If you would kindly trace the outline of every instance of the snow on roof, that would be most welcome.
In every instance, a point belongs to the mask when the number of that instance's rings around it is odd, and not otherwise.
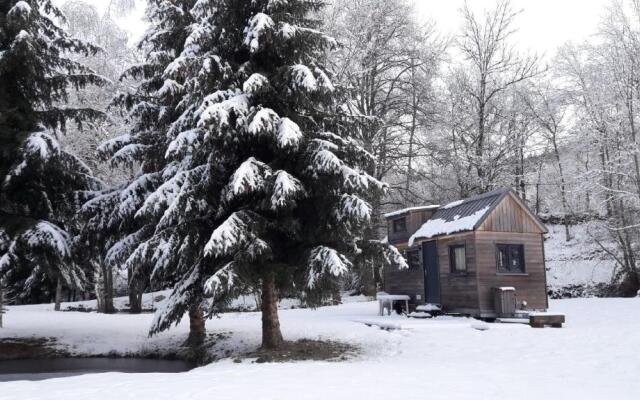
[[[441,208],[448,209],[449,209],[457,206],[465,202],[463,201],[465,200],[458,200],[447,204]]]
[[[385,214],[384,215],[385,218],[388,218],[401,215],[410,212],[417,211],[432,210],[440,208],[440,206],[438,205],[428,205],[424,206],[412,207],[399,210]]]
[[[424,223],[420,229],[410,237],[408,244],[409,246],[413,246],[414,241],[419,238],[430,238],[435,236],[455,233],[464,231],[473,230],[476,224],[485,214],[490,208],[486,207],[468,216],[455,218],[451,221],[447,221],[443,219],[431,219]]]
[[[416,239],[425,239],[440,235],[444,235],[466,231],[474,230],[480,221],[484,219],[485,215],[489,212],[509,193],[509,189],[502,188],[487,193],[465,199],[452,202],[443,207],[439,208],[434,214],[431,219],[427,221],[413,234],[409,240],[409,246],[412,246]]]

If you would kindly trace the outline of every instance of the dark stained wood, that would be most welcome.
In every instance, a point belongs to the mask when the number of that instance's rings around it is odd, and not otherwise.
[[[544,231],[531,213],[521,205],[511,192],[494,208],[494,209],[484,220],[477,230],[482,231],[506,232],[529,233],[544,233]]]
[[[445,311],[452,311],[460,309],[477,309],[478,301],[478,297],[476,275],[477,270],[476,253],[476,246],[473,231],[461,234],[438,238],[437,241],[441,291],[441,303]],[[463,244],[465,245],[467,273],[459,273],[451,272],[449,246]]]
[[[530,233],[515,233],[475,231],[476,254],[478,266],[478,284],[479,306],[481,312],[489,312],[494,310],[492,288],[504,286],[515,286],[517,299],[519,306],[523,300],[527,302],[527,308],[541,310],[547,309],[546,274],[543,250],[542,234]],[[497,272],[496,249],[496,244],[524,244],[525,262],[525,274],[503,274]]]

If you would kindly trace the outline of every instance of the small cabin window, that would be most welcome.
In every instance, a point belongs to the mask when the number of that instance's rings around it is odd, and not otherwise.
[[[420,268],[421,264],[420,255],[420,249],[412,249],[410,250],[406,250],[404,255],[406,260],[409,267],[409,269],[413,269]]]
[[[406,222],[406,218],[402,217],[404,218],[400,218],[393,220],[393,233],[399,233],[406,232],[407,230]]]
[[[453,245],[449,247],[450,263],[450,268],[451,272],[463,273],[467,273],[466,254],[466,249],[464,244],[460,244],[458,245]]]
[[[496,244],[497,271],[500,273],[525,273],[524,245],[520,244]]]

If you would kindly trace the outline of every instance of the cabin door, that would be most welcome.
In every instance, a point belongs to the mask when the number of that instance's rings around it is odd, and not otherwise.
[[[440,279],[437,252],[437,241],[430,241],[422,243],[424,276],[425,298],[425,303],[440,304]]]

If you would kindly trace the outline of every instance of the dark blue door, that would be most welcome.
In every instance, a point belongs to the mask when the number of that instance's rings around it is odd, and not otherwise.
[[[440,304],[440,290],[439,273],[436,240],[422,243],[423,255],[424,283],[425,291],[425,303]]]

